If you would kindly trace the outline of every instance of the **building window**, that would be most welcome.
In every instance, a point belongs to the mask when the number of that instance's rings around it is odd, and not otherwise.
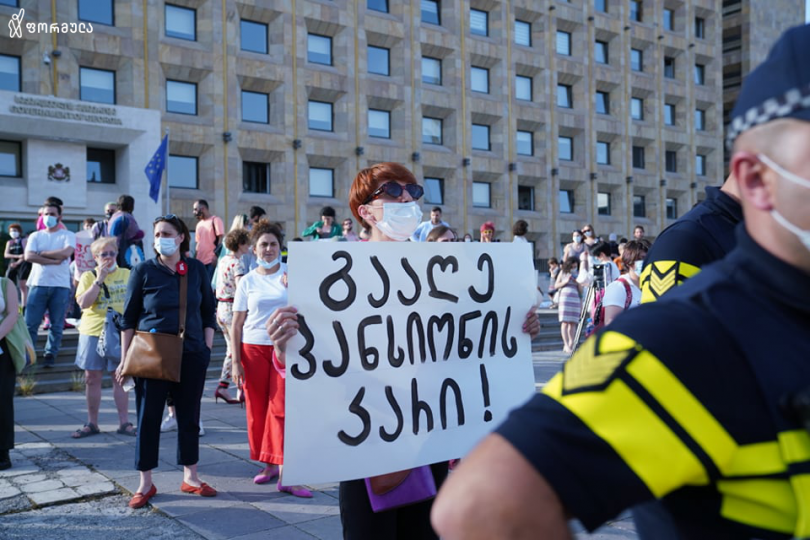
[[[695,163],[695,174],[698,176],[706,176],[706,156],[698,154],[697,153]]]
[[[631,100],[631,118],[635,120],[644,120],[644,103],[643,99],[632,97]]]
[[[665,103],[664,108],[664,117],[665,125],[675,126],[676,110],[676,105],[672,104]]]
[[[110,184],[115,184],[116,180],[116,150],[108,149],[86,148],[87,182]]]
[[[630,20],[638,22],[643,22],[643,15],[642,0],[630,0]]]
[[[674,10],[666,8],[664,8],[663,13],[663,26],[665,30],[674,31],[674,19],[675,17]]]
[[[532,90],[533,82],[531,77],[524,76],[520,75],[516,75],[516,88],[515,95],[516,99],[521,100],[532,101],[533,92]]]
[[[175,155],[170,154],[168,160],[168,186],[176,188],[198,189],[198,158],[189,156]]]
[[[695,64],[694,75],[695,85],[705,85],[705,66],[700,64]]]
[[[470,8],[470,33],[474,35],[488,36],[488,12]]]
[[[246,51],[264,54],[268,54],[268,25],[262,23],[246,20],[240,20],[240,36],[241,50]]]
[[[610,104],[609,93],[604,91],[597,91],[595,96],[596,106],[596,112],[599,114],[610,114]]]
[[[268,163],[250,162],[245,161],[243,164],[243,192],[269,194],[270,192],[270,167]]]
[[[391,139],[390,124],[390,119],[391,115],[390,111],[382,110],[369,109],[368,114],[368,131],[369,137],[382,138]]]
[[[558,149],[559,159],[563,161],[572,161],[574,153],[573,150],[573,138],[565,136],[558,136]]]
[[[442,64],[440,59],[423,56],[422,59],[422,82],[426,84],[441,85],[442,83]]]
[[[523,155],[530,156],[534,155],[533,148],[533,132],[529,131],[518,130],[516,137],[517,155]]]
[[[534,188],[530,186],[518,186],[518,209],[526,211],[534,211]]]
[[[334,197],[334,169],[318,168],[310,168],[309,173],[309,195],[315,197]]]
[[[597,199],[598,215],[611,216],[611,194],[606,192],[597,192]]]
[[[571,54],[571,33],[559,30],[558,30],[556,34],[556,52],[563,55],[570,56]]]
[[[266,124],[269,123],[269,94],[253,92],[242,90],[241,96],[242,120],[246,122],[262,123]]]
[[[607,42],[597,40],[595,43],[595,62],[602,64],[609,64],[609,48]]]
[[[114,0],[78,0],[78,19],[82,21],[86,21],[110,26],[114,26]],[[4,0],[1,4],[5,4],[17,7],[17,1],[9,2]]]
[[[380,12],[387,13],[389,12],[388,0],[367,0],[367,9]]]
[[[166,111],[171,112],[190,115],[197,115],[197,86],[195,83],[167,80],[166,85],[167,102],[166,103]]]
[[[609,165],[611,161],[610,158],[610,142],[597,141],[596,146],[596,161],[598,164]]]
[[[677,173],[677,151],[665,150],[665,172]]]
[[[471,90],[476,92],[489,93],[489,70],[485,68],[475,67],[471,67]]]
[[[472,182],[472,193],[473,207],[491,208],[491,185],[486,182]]]
[[[473,149],[489,151],[491,149],[490,138],[490,126],[479,124],[472,124],[472,147]]]
[[[677,199],[673,198],[666,198],[666,218],[672,220],[677,219],[678,215],[677,206]]]
[[[424,177],[424,191],[425,203],[430,204],[435,204],[440,205],[444,204],[443,192],[444,188],[444,178]]]
[[[440,25],[441,23],[439,4],[439,0],[421,0],[421,21],[425,23]]]
[[[310,130],[327,131],[333,131],[333,103],[310,100],[308,103],[308,126]]]
[[[695,17],[695,28],[694,32],[696,38],[701,39],[705,39],[705,19],[700,17]]]
[[[167,4],[165,6],[165,36],[170,37],[193,41],[196,41],[196,10],[188,8]]]
[[[20,57],[0,54],[0,90],[7,90],[17,92],[21,90],[21,68]]]
[[[102,103],[115,104],[116,100],[115,75],[114,71],[95,69],[80,67],[80,100]]]
[[[636,49],[631,49],[631,67],[632,71],[643,72],[643,51]]]
[[[390,75],[390,50],[386,48],[368,45],[368,60],[367,58],[368,72],[370,73],[388,76]]]
[[[695,131],[703,131],[706,129],[705,120],[705,111],[701,109],[696,109],[694,118],[695,120]]]
[[[531,45],[531,23],[519,20],[516,20],[514,29],[515,33],[515,44],[530,47]]]
[[[22,177],[21,168],[22,156],[21,143],[16,141],[6,141],[0,140],[0,177]]]
[[[561,189],[559,192],[559,209],[560,213],[567,213],[569,214],[574,212],[575,205],[574,192],[573,190],[565,190]]]
[[[440,145],[443,144],[442,131],[442,119],[426,117],[423,117],[422,122],[422,141],[423,143]]]
[[[672,79],[676,78],[675,77],[675,59],[671,57],[664,57],[664,77]]]
[[[557,106],[567,108],[572,108],[572,90],[571,86],[562,84],[558,84],[557,89],[556,100]]]
[[[645,196],[641,195],[633,195],[633,213],[634,217],[642,218],[646,217],[646,211]]]
[[[608,11],[607,0],[594,0],[594,10],[598,12],[602,12],[605,13]]]
[[[632,156],[633,168],[641,169],[645,169],[645,148],[638,146],[632,146]]]
[[[332,66],[332,37],[309,33],[307,40],[307,56],[308,62],[317,64],[328,65]]]

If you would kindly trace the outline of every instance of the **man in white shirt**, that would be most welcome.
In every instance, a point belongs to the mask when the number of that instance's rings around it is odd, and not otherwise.
[[[429,221],[422,222],[417,228],[412,236],[411,240],[417,242],[425,242],[429,233],[436,227],[440,225],[450,227],[450,225],[442,220],[442,211],[440,207],[437,206],[432,208],[431,213],[431,217]]]
[[[42,218],[46,228],[29,235],[24,255],[26,261],[32,263],[32,268],[28,279],[29,293],[25,316],[25,320],[33,343],[36,344],[38,330],[47,309],[51,322],[44,354],[44,368],[52,367],[60,347],[64,327],[66,310],[70,298],[71,278],[69,266],[76,244],[74,233],[60,228],[62,211],[59,205],[46,205],[43,209]]]

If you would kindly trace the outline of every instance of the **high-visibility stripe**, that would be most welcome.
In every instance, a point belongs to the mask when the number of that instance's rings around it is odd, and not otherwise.
[[[789,463],[796,463],[806,461],[810,461],[810,434],[805,430],[794,430],[779,433],[778,438],[784,453],[784,459]]]
[[[627,366],[627,370],[661,405],[686,431],[709,456],[718,468],[723,472],[737,448],[737,444],[724,428],[703,405],[681,382],[667,367],[648,351],[643,351]]]
[[[740,446],[734,454],[726,467],[721,470],[725,476],[746,476],[769,475],[784,473],[787,469],[777,441],[770,441]]]
[[[750,480],[722,480],[717,482],[718,491],[723,495],[720,514],[727,519],[759,528],[792,534],[795,528],[797,511],[796,502],[790,481],[778,479],[754,479]]]
[[[614,380],[604,391],[569,394],[561,397],[562,378],[558,375],[547,384],[544,392],[554,398],[573,413],[597,435],[607,442],[644,483],[655,496],[659,498],[684,485],[706,485],[709,477],[700,461],[671,429],[621,380]]]
[[[794,534],[797,538],[806,538],[810,537],[810,475],[806,474],[796,475],[791,478],[791,483],[796,500],[798,514]]]

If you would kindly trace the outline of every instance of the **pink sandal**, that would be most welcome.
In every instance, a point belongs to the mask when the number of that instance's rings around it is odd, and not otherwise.
[[[304,498],[312,498],[313,496],[312,492],[302,487],[297,486],[293,487],[283,486],[280,482],[277,486],[278,492],[284,492],[289,493],[297,497]]]
[[[277,465],[272,465],[274,466],[264,468],[259,474],[254,477],[253,482],[256,484],[264,484],[269,482],[275,478],[279,475],[279,469]]]

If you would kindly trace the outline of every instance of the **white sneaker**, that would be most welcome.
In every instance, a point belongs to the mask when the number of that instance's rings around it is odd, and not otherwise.
[[[167,414],[167,415],[163,420],[161,424],[160,431],[163,432],[177,431],[177,422],[175,417]]]
[[[205,429],[204,429],[202,420],[200,420],[199,423],[199,436],[201,437],[205,435]]]

